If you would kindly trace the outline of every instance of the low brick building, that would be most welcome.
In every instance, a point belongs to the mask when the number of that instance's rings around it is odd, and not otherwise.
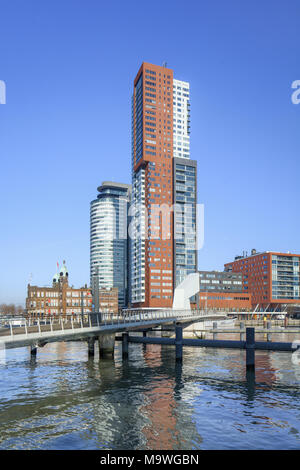
[[[199,292],[191,299],[191,307],[194,309],[210,309],[231,312],[242,312],[251,310],[251,294],[243,292],[242,279],[243,281],[242,274],[238,273],[215,271],[199,271]]]
[[[261,309],[276,310],[284,310],[287,306],[295,308],[299,308],[300,304],[300,254],[273,252],[258,252],[253,248],[250,255],[236,256],[234,261],[225,264],[225,271],[231,274],[240,274],[243,278],[243,292],[252,295],[252,308],[258,305]]]
[[[200,291],[198,295],[198,308],[203,309],[207,308],[210,309],[225,311],[230,312],[239,312],[250,311],[252,305],[251,298],[251,294],[239,293],[232,292],[228,293],[224,292],[204,292]]]
[[[118,288],[100,288],[99,291],[99,301],[100,311],[104,313],[112,313],[117,314],[118,312]]]

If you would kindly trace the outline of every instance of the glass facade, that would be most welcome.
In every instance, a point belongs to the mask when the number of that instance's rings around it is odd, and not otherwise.
[[[199,271],[200,290],[205,292],[209,291],[218,292],[228,292],[243,293],[243,277],[242,273],[223,272],[213,271]]]
[[[175,79],[173,81],[173,156],[181,158],[190,158],[190,97],[189,82],[180,81]]]
[[[197,188],[196,182],[197,172],[196,161],[191,160],[174,158],[174,250],[174,259],[175,287],[177,287],[188,275],[197,271],[197,260],[196,241],[197,243],[196,216]]]
[[[130,271],[131,275],[130,294],[130,303],[145,302],[145,170],[141,166],[137,172],[133,172],[132,187],[132,205],[130,209],[130,224],[129,228],[130,244],[130,258],[131,262]]]
[[[289,300],[293,299],[298,300],[300,299],[299,295],[300,287],[299,266],[299,262],[300,258],[295,256],[290,256],[272,255],[272,295],[273,299],[284,299]]]
[[[128,299],[127,290],[127,222],[128,205],[130,198],[130,186],[111,182],[105,182],[98,188],[99,194],[96,200],[91,201],[90,212],[90,268],[91,286],[98,267],[99,284],[99,288],[107,288],[118,287],[118,299],[119,307],[127,306]]]

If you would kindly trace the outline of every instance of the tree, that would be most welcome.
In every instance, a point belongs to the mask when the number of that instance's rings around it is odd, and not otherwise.
[[[19,305],[17,306],[14,304],[7,304],[3,303],[1,304],[0,305],[0,315],[6,316],[9,315],[21,315],[24,313],[24,309],[23,307]]]

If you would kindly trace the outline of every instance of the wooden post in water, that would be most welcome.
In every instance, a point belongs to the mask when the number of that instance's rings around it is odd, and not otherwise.
[[[143,337],[147,337],[147,331],[143,331]]]
[[[37,354],[37,347],[36,345],[32,345],[31,344],[30,349],[31,356],[36,356]]]
[[[249,328],[246,328],[246,369],[249,370],[254,370],[255,368],[255,328],[251,327],[252,328],[247,327]]]
[[[175,341],[176,357],[176,361],[182,361],[182,348],[183,350],[182,341],[183,335],[182,331],[182,327],[175,324]]]
[[[122,355],[123,359],[127,359],[128,357],[128,340],[129,336],[128,333],[123,333],[122,338]]]

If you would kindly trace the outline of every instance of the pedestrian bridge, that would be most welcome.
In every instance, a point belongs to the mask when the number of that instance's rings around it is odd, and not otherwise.
[[[143,331],[161,326],[171,325],[175,323],[180,324],[183,328],[195,322],[224,318],[224,313],[219,313],[200,310],[136,310],[124,310],[121,315],[116,315],[96,313],[67,316],[60,316],[46,317],[42,319],[24,318],[18,320],[11,318],[6,321],[0,330],[0,349],[7,349],[30,346],[33,354],[36,354],[37,346],[41,347],[50,342],[85,340],[89,341],[89,351],[92,354],[95,339],[99,338],[99,350],[106,351],[111,350],[114,344],[115,333],[122,333],[139,330]]]

